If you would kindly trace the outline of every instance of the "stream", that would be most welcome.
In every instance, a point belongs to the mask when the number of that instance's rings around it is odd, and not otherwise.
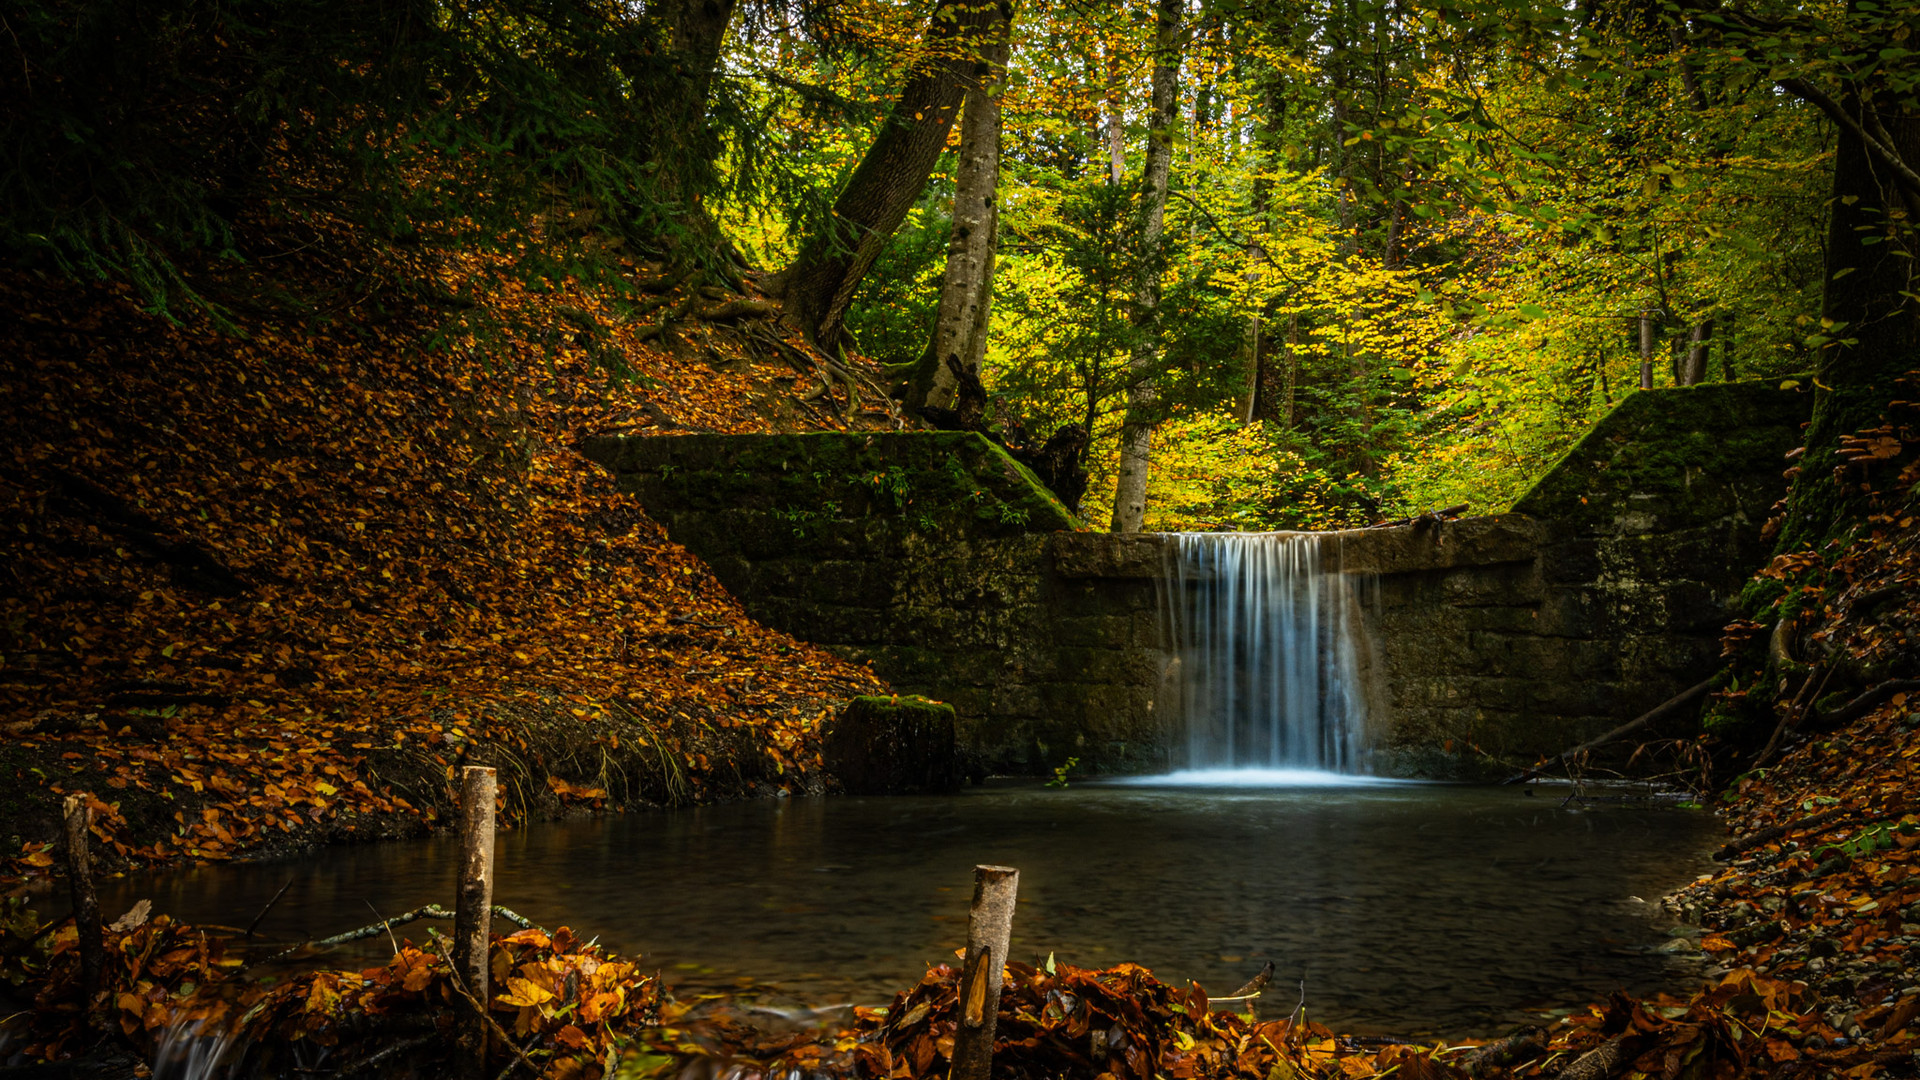
[[[645,812],[539,825],[499,835],[496,900],[549,927],[566,925],[660,969],[678,993],[740,992],[772,1005],[880,1004],[963,945],[973,865],[990,861],[1022,869],[1012,957],[1096,967],[1130,961],[1226,995],[1272,958],[1277,970],[1261,1014],[1283,1015],[1303,994],[1311,1018],[1351,1031],[1408,1035],[1485,1033],[1625,989],[1685,988],[1700,962],[1651,950],[1672,940],[1657,898],[1702,873],[1719,830],[1707,814],[1670,809],[1562,808],[1559,793],[1344,779],[1343,783],[1277,787],[1171,785],[1166,781],[1077,782],[1068,790],[999,782],[952,797],[807,798]],[[293,884],[259,928],[276,940],[322,936],[452,896],[457,843],[440,839],[333,848],[284,860],[209,866],[113,881],[102,898],[109,918],[142,897],[183,920],[245,926],[289,879]],[[383,936],[328,956],[332,964],[377,964],[391,949]],[[421,941],[426,929],[417,923],[398,932]]]

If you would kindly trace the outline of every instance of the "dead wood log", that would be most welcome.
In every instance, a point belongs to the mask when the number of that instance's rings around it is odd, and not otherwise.
[[[1580,754],[1611,743],[1683,708],[1705,695],[1713,685],[1717,675],[1708,678],[1662,703],[1646,713],[1596,738],[1580,744],[1505,781],[1506,785],[1524,782],[1540,775],[1547,768],[1567,761]]]
[[[82,967],[82,985],[85,998],[83,1013],[91,1013],[93,999],[100,989],[105,959],[102,920],[92,875],[88,833],[91,819],[90,794],[82,792],[66,796],[63,805],[65,853]]]
[[[1558,1075],[1557,1080],[1607,1080],[1626,1058],[1626,1035],[1614,1037],[1578,1058]]]
[[[969,920],[969,937],[962,983],[962,1016],[956,1032],[950,1080],[989,1080],[998,1009],[1018,887],[1018,870],[1006,866],[980,865],[975,867],[975,885]]]
[[[1461,1066],[1469,1077],[1478,1077],[1494,1070],[1506,1068],[1521,1060],[1545,1053],[1548,1043],[1548,1031],[1536,1026],[1526,1026],[1504,1038],[1477,1048],[1461,1062]]]

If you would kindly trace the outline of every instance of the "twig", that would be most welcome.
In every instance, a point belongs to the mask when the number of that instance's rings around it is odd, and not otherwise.
[[[242,937],[250,939],[259,924],[285,894],[296,879],[290,877],[288,881],[279,889],[249,924]]]
[[[310,939],[291,946],[261,961],[248,965],[249,969],[263,963],[273,963],[309,947],[323,949],[375,936],[384,931],[390,933],[391,926],[402,925],[424,918],[428,919],[451,920],[455,914],[437,904],[429,904],[372,925],[358,928],[317,940]]]
[[[1797,727],[1836,669],[1831,667],[1816,666],[1809,674],[1798,693],[1782,716],[1759,755],[1754,759],[1751,768],[1757,768],[1765,764],[1779,748],[1788,732]]]
[[[390,925],[384,919],[370,901],[363,898],[363,901],[376,918],[381,920],[381,924],[387,931],[393,951],[397,956],[400,951]]]
[[[447,963],[453,987],[476,1011],[488,1027],[534,1076],[540,1076],[540,1070],[525,1054],[487,1010],[469,991],[461,979],[458,969],[447,952],[444,940],[435,934],[434,944]]]

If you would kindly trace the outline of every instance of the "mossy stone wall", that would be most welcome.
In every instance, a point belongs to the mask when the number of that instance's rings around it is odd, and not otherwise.
[[[1371,621],[1385,658],[1379,767],[1386,771],[1471,778],[1499,772],[1503,761],[1526,760],[1583,742],[1651,708],[1710,674],[1718,666],[1719,638],[1744,583],[1769,555],[1760,528],[1784,490],[1784,454],[1798,444],[1812,403],[1805,391],[1773,381],[1640,391],[1625,397],[1517,502],[1505,519],[1533,534],[1531,555],[1517,549],[1477,567],[1383,572]],[[1462,524],[1436,529],[1439,540]]]
[[[899,691],[952,703],[970,770],[1044,774],[1071,755],[1091,772],[1148,772],[1174,764],[1159,606],[1163,538],[1087,532],[1028,472],[976,434],[825,434],[766,436],[701,435],[595,439],[585,448],[763,622],[871,665]],[[1715,668],[1718,637],[1742,584],[1767,556],[1758,528],[1784,487],[1782,455],[1798,442],[1809,399],[1772,383],[1635,392],[1602,420],[1509,513],[1457,522],[1329,534],[1347,571],[1367,575],[1370,732],[1377,772],[1471,778],[1578,743],[1672,696]]]
[[[1106,548],[1108,536],[1076,532],[1080,525],[1025,468],[980,436],[969,433],[815,434],[767,436],[692,436],[594,439],[584,448],[681,543],[700,556],[757,620],[866,663],[900,691],[953,704],[966,768],[973,773],[1045,773],[1071,755],[1096,772],[1146,772],[1165,762],[1152,704],[1162,669],[1152,577],[1115,577],[1076,552],[1089,545]]]

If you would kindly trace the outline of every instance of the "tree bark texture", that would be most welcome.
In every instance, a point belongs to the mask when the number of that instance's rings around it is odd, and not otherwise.
[[[494,866],[496,771],[489,767],[470,766],[463,768],[461,854],[460,875],[456,900],[452,962],[457,966],[457,974],[482,1010],[489,1004],[489,952]],[[484,1078],[488,1033],[485,1016],[476,1016],[468,1029],[462,1072]]]
[[[1688,386],[1698,385],[1705,380],[1707,370],[1710,344],[1713,334],[1713,324],[1710,319],[1695,324],[1692,328],[1682,371],[1681,384]]]
[[[951,237],[933,333],[916,370],[907,403],[912,411],[926,405],[954,410],[961,378],[954,366],[976,375],[985,351],[991,304],[998,217],[997,190],[1000,169],[1001,103],[1010,44],[1011,19],[998,17],[987,31],[980,65],[966,80]]]
[[[63,828],[71,899],[75,916],[82,970],[82,984],[87,1004],[84,1011],[91,1012],[93,998],[100,988],[104,963],[104,950],[102,920],[92,875],[88,832],[91,819],[90,796],[84,792],[66,796],[63,805]]]
[[[1920,116],[1876,112],[1851,94],[1836,104],[1855,123],[1837,125],[1832,199],[1830,203],[1823,316],[1834,325],[1825,332],[1836,339],[1820,351],[1812,419],[1801,464],[1803,479],[1794,486],[1779,544],[1783,552],[1821,543],[1838,522],[1849,518],[1863,477],[1846,469],[1837,454],[1840,438],[1880,423],[1890,401],[1901,395],[1895,383],[1920,361],[1920,306],[1907,296],[1917,288],[1912,230],[1890,226],[1890,215],[1920,216],[1920,197],[1907,189],[1886,158],[1888,154],[1909,166],[1920,161]],[[1862,136],[1876,130],[1876,150]]]
[[[998,0],[939,0],[923,39],[927,56],[910,77],[894,107],[824,222],[807,238],[795,263],[780,274],[773,287],[782,295],[786,313],[820,347],[831,354],[840,341],[847,310],[860,283],[921,194],[945,144],[965,95],[967,83],[979,64],[987,33],[1009,16]]]
[[[1157,397],[1156,372],[1159,355],[1158,311],[1163,267],[1164,225],[1172,152],[1172,135],[1177,118],[1181,23],[1185,8],[1183,0],[1157,0],[1149,128],[1138,217],[1139,270],[1136,282],[1126,415],[1120,435],[1120,460],[1111,527],[1116,533],[1135,533],[1143,529]]]
[[[1654,388],[1654,368],[1653,364],[1654,340],[1654,324],[1650,313],[1643,309],[1638,321],[1640,367],[1639,368],[1639,389],[1648,390]]]
[[[975,868],[975,884],[970,913],[969,938],[964,962],[960,1026],[956,1029],[951,1080],[989,1080],[1000,996],[1018,888],[1017,868],[981,864]]]

